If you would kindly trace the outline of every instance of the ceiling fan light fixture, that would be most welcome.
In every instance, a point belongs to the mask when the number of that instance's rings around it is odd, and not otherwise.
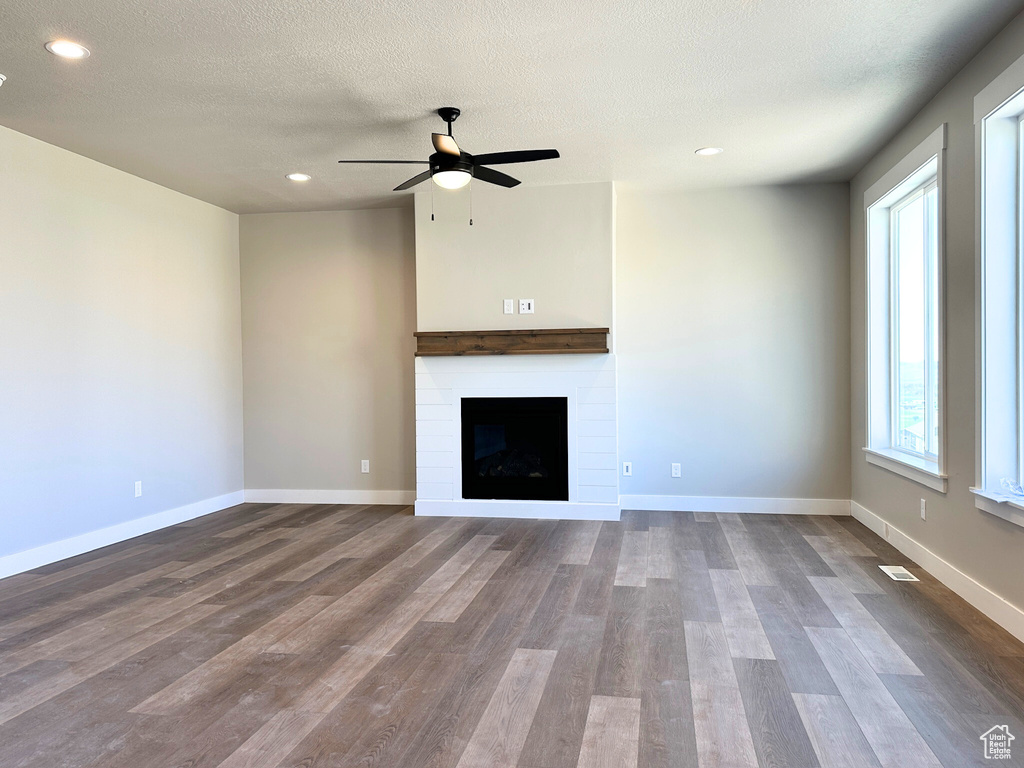
[[[551,149],[496,152],[474,155],[460,150],[452,135],[451,124],[461,114],[459,109],[452,107],[444,107],[437,110],[437,114],[446,122],[448,130],[446,134],[432,133],[432,141],[435,151],[426,161],[404,160],[339,160],[340,163],[400,164],[429,165],[427,169],[396,186],[393,191],[402,192],[431,179],[434,183],[444,189],[455,190],[466,187],[474,177],[481,182],[509,188],[519,185],[520,180],[489,167],[495,165],[522,163],[560,158],[559,151]]]
[[[71,59],[82,59],[86,58],[90,55],[90,51],[82,45],[68,40],[60,39],[51,41],[45,44],[46,50],[53,54],[62,58]]]
[[[472,178],[470,172],[459,170],[442,170],[433,172],[432,177],[433,182],[444,189],[452,190],[459,189],[466,186]]]

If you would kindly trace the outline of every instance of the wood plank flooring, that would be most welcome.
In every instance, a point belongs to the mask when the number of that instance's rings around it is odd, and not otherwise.
[[[4,768],[338,768],[345,766],[428,768],[965,768],[986,765],[980,734],[1006,724],[1022,745],[1002,765],[1024,766],[1024,646],[850,518],[627,512],[619,523],[419,518],[400,507],[248,504],[0,581],[0,765]],[[877,569],[880,563],[909,565],[921,583],[893,583]]]

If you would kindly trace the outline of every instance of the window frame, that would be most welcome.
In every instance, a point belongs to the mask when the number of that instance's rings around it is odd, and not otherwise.
[[[1016,472],[1016,482],[1024,482],[1024,57],[1019,58],[974,98],[974,113],[976,144],[976,430],[976,486],[971,488],[978,508],[1024,527],[1024,500],[1006,494],[994,478]],[[1006,420],[991,416],[995,413],[1013,412],[1012,424],[1016,434],[1008,435],[1005,428]],[[989,256],[989,249],[1002,256],[1008,248],[1014,252],[1010,259]],[[1004,199],[1008,189],[1014,200],[988,204],[997,195]],[[1009,159],[1012,164],[1012,178],[1003,172]],[[1006,284],[1012,285],[1012,296],[1005,289]]]
[[[865,192],[864,202],[866,233],[865,251],[866,277],[865,289],[866,329],[866,444],[863,449],[866,461],[943,493],[947,492],[948,480],[945,471],[945,322],[944,243],[945,239],[944,190],[946,127],[944,122]],[[894,390],[898,380],[894,355],[896,348],[894,250],[892,239],[891,214],[917,194],[925,194],[933,182],[937,191],[935,231],[937,240],[934,267],[938,298],[934,307],[937,351],[935,390],[938,402],[937,453],[933,458],[896,447],[896,394]]]

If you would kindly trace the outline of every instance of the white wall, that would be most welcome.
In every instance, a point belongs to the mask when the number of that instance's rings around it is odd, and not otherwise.
[[[851,181],[852,381],[852,428],[853,500],[898,529],[971,578],[1024,610],[1024,585],[1020,565],[1024,550],[1024,529],[978,510],[968,489],[975,483],[976,436],[975,431],[975,262],[975,138],[972,100],[981,89],[1024,53],[1024,16],[1019,16],[966,67]],[[941,494],[866,462],[861,449],[865,444],[865,222],[863,204],[865,191],[943,122],[947,123],[945,231],[946,237],[946,416],[948,493]],[[919,519],[920,499],[928,500],[928,520]]]
[[[473,330],[527,328],[611,327],[612,323],[613,241],[613,187],[611,183],[505,188],[474,181],[472,190],[444,191],[425,183],[416,195],[416,266],[418,329],[422,331]],[[503,315],[502,303],[505,298],[533,298],[537,304],[534,315]],[[473,226],[469,226],[470,196],[472,196]],[[431,221],[432,199],[435,219]]]
[[[247,490],[288,489],[331,491],[412,491],[415,486],[414,453],[415,418],[413,380],[415,313],[415,262],[413,216],[411,208],[330,212],[243,215],[240,220],[245,400],[245,477]],[[360,459],[371,460],[371,473],[360,473]],[[309,500],[342,500],[342,496],[319,496]]]
[[[237,216],[0,126],[0,532],[1,557],[242,489],[241,347]],[[134,481],[143,480],[143,497],[134,497]]]
[[[848,187],[844,184],[734,189],[697,192],[618,192],[616,271],[616,349],[619,362],[619,459],[633,462],[633,477],[621,477],[621,494],[829,499],[849,499],[849,356]],[[682,463],[682,478],[672,479],[669,471],[672,462]]]

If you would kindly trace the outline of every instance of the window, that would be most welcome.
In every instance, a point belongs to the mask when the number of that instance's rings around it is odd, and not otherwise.
[[[1016,389],[1017,395],[1017,472],[1015,493],[1019,496],[1024,484],[1024,103],[1019,103],[1021,110],[1017,120],[1017,164],[1018,174],[1017,197],[1015,208],[1017,215],[1017,254],[1014,260],[1017,270],[1017,293],[1016,297],[1017,331]],[[1024,102],[1024,94],[1020,100]]]
[[[980,309],[978,327],[978,450],[976,499],[978,507],[1024,526],[1024,407],[1024,209],[1024,58],[1020,59],[974,99],[979,151],[978,304]]]
[[[890,344],[893,351],[892,400],[894,408],[891,441],[893,448],[934,461],[938,460],[938,398],[937,375],[938,343],[937,312],[937,184],[933,178],[890,209],[890,271],[893,281],[890,301],[893,318]]]
[[[1018,138],[1017,142],[1018,156],[1018,179],[1016,208],[1018,237],[1017,242],[1017,252],[1015,261],[1017,269],[1017,293],[1016,300],[1017,322],[1017,364],[1016,368],[1017,380],[1017,425],[1018,431],[1017,438],[1018,458],[1017,493],[1024,484],[1024,103],[1020,103],[1021,113],[1018,117]],[[1024,94],[1020,99],[1024,102]]]
[[[941,491],[947,490],[943,469],[943,406],[942,171],[945,137],[944,124],[869,190],[865,198],[867,228],[868,408],[868,443],[865,450],[867,461]]]

